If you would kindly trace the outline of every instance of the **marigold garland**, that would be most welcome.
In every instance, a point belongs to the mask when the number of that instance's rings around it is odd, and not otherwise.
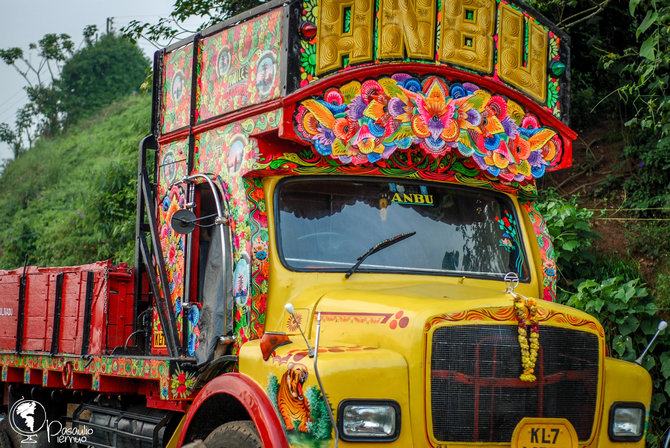
[[[537,379],[534,373],[536,363],[539,349],[539,327],[537,319],[537,307],[536,300],[532,298],[527,299],[517,294],[513,294],[515,298],[514,303],[515,313],[518,323],[518,339],[521,350],[521,361],[523,372],[520,376],[521,381],[533,382]],[[527,334],[530,329],[530,335]]]

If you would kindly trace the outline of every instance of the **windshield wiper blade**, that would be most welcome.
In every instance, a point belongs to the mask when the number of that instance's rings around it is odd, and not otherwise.
[[[402,233],[381,242],[371,248],[361,256],[357,260],[356,264],[355,264],[345,273],[345,278],[349,278],[360,266],[364,261],[365,259],[374,254],[401,241],[410,237],[416,234],[416,230],[415,232]]]

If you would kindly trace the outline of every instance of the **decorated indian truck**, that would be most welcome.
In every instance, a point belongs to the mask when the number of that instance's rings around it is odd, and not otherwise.
[[[603,326],[590,315],[555,303],[557,269],[548,228],[536,205],[536,182],[547,172],[569,167],[575,134],[568,126],[570,73],[569,37],[535,11],[516,0],[304,0],[269,2],[155,53],[151,133],[139,147],[136,256],[135,267],[101,262],[75,267],[22,267],[0,273],[0,362],[4,413],[0,445],[17,447],[27,440],[50,446],[74,442],[89,446],[327,447],[342,446],[567,448],[644,446],[652,383],[643,367],[608,357]]]

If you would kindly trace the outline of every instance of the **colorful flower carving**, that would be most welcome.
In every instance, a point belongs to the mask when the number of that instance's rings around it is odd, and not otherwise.
[[[190,372],[184,371],[177,367],[174,374],[172,374],[170,387],[171,386],[172,395],[176,398],[186,398],[191,395],[196,379],[197,379],[195,374]]]
[[[407,74],[396,74],[392,76],[363,82],[353,81],[339,88],[330,89],[319,99],[307,99],[300,104],[296,115],[297,131],[304,139],[311,141],[319,154],[336,159],[345,164],[373,163],[381,159],[387,159],[398,149],[406,149],[415,144],[428,154],[435,158],[456,150],[460,156],[472,159],[480,170],[505,181],[528,181],[543,176],[547,167],[558,163],[562,149],[561,141],[555,131],[542,126],[538,119],[515,102],[493,94],[471,83],[453,83],[449,86],[441,77],[433,76],[422,81]]]

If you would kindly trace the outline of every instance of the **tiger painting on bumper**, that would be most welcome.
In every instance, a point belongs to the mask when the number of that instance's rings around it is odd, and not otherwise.
[[[277,403],[278,409],[286,425],[286,429],[290,431],[295,429],[295,421],[299,421],[298,428],[300,432],[307,433],[308,429],[307,424],[310,419],[310,408],[303,391],[303,386],[308,376],[308,371],[305,365],[298,363],[289,363],[287,370],[282,376],[277,395]]]

